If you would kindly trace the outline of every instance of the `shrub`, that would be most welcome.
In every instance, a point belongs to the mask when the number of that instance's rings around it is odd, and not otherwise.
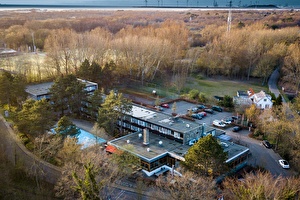
[[[196,89],[192,89],[191,91],[190,89],[188,96],[189,98],[194,100],[198,99],[199,94],[200,92]]]

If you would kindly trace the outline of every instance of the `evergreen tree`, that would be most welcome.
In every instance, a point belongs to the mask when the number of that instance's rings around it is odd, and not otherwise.
[[[55,127],[55,132],[58,134],[62,135],[64,138],[68,136],[75,136],[79,134],[80,134],[80,129],[76,127],[74,123],[66,116],[62,116],[58,122],[56,129]]]
[[[116,78],[116,73],[115,73],[117,68],[116,64],[112,61],[108,63],[107,63],[102,67],[101,80],[100,86],[103,88],[105,88],[105,91],[108,91],[108,89],[112,88],[115,82]]]
[[[73,187],[75,191],[79,192],[81,194],[81,198],[84,200],[100,200],[99,194],[100,192],[100,188],[98,184],[101,184],[101,182],[99,183],[96,182],[96,179],[97,173],[93,164],[89,163],[86,165],[84,165],[85,171],[85,175],[84,179],[80,179],[75,171],[74,173],[73,171],[73,180],[75,181],[76,185],[77,186]]]
[[[231,96],[227,95],[225,95],[223,99],[224,100],[221,100],[218,104],[218,105],[223,106],[229,108],[233,108],[234,107],[233,98]]]
[[[61,111],[61,115],[64,115],[64,111],[68,108],[71,113],[80,114],[80,109],[82,101],[86,98],[86,93],[84,89],[84,84],[77,80],[75,76],[71,74],[64,77],[63,76],[56,79],[54,83],[50,89],[51,95],[51,100],[54,104],[53,105],[55,109],[55,110],[59,110]]]
[[[88,97],[89,104],[88,105],[88,109],[87,107],[89,115],[93,118],[96,118],[98,110],[99,110],[99,108],[103,102],[103,93],[99,90],[97,90],[93,93],[94,94]]]
[[[195,144],[190,148],[185,156],[185,162],[182,164],[189,169],[197,173],[205,175],[211,174],[211,175],[215,176],[219,175],[227,169],[227,166],[225,162],[227,158],[227,154],[219,143],[216,138],[215,138],[210,134],[207,136],[202,138]]]
[[[28,99],[23,105],[23,106],[22,110],[18,113],[17,114],[17,119],[16,123],[18,127],[18,128],[21,132],[28,133],[33,136],[36,136],[45,133],[46,130],[50,130],[50,129],[55,123],[54,119],[55,117],[50,104],[46,99],[41,99],[43,100],[36,101],[32,99]]]
[[[85,59],[83,63],[80,66],[78,70],[76,75],[80,78],[86,80],[90,80],[91,71],[90,70],[91,65],[90,64],[88,59]]]
[[[282,105],[282,97],[280,93],[279,96],[276,98],[275,103],[277,105]]]
[[[116,94],[112,89],[109,94],[109,95],[106,96],[104,103],[102,103],[100,109],[99,107],[97,123],[99,127],[103,127],[109,134],[113,134],[117,126],[117,120],[120,119],[121,121],[124,114],[130,112],[132,108],[132,106],[129,100],[125,99],[121,93]],[[122,128],[120,128],[120,132],[122,132]]]
[[[20,75],[14,75],[8,72],[5,71],[0,73],[0,104],[8,104],[8,106],[19,106],[21,107],[22,102],[25,100],[27,95],[25,91],[26,83],[26,81],[24,77]]]

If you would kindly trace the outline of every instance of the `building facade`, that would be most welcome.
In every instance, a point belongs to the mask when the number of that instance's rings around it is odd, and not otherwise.
[[[133,105],[132,111],[126,114],[123,118],[118,121],[118,125],[132,133],[110,141],[107,144],[123,151],[128,151],[141,159],[141,166],[145,174],[149,176],[154,175],[159,175],[166,171],[174,171],[181,161],[185,161],[184,156],[192,145],[201,138],[209,134],[216,136],[216,128],[185,119],[178,116],[172,116],[135,105]],[[244,162],[248,155],[250,149],[219,138],[224,149],[228,154],[228,159],[225,163],[229,163],[234,168],[242,162]],[[126,148],[129,144],[132,148]]]

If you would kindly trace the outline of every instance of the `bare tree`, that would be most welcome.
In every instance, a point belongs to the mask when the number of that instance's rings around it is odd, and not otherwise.
[[[224,199],[241,200],[267,199],[298,199],[300,192],[300,183],[299,178],[292,178],[294,177],[284,178],[280,176],[276,177],[272,176],[269,172],[258,172],[256,173],[252,173],[246,174],[244,180],[238,180],[234,178],[229,178],[224,181]]]
[[[300,45],[298,44],[292,44],[288,47],[288,51],[287,55],[284,60],[284,65],[282,69],[284,73],[284,75],[283,79],[289,82],[292,82],[294,87],[295,93],[298,94],[300,83],[300,56],[299,58],[300,52]]]
[[[167,177],[161,176],[157,179],[156,184],[154,195],[157,199],[172,199],[176,200],[187,199],[201,200],[210,199],[214,199],[217,195],[215,183],[211,178],[203,177],[190,172],[185,172],[181,176],[169,174]]]
[[[98,145],[96,145],[86,150],[83,150],[80,155],[76,159],[66,163],[63,168],[61,179],[57,183],[55,187],[57,197],[62,197],[65,199],[74,199],[79,198],[80,195],[79,192],[73,189],[77,187],[76,181],[73,177],[73,174],[76,173],[77,178],[81,180],[85,180],[85,170],[84,165],[91,163],[94,167],[93,169],[96,175],[95,180],[98,184],[100,193],[98,197],[103,197],[108,196],[110,192],[109,187],[116,179],[122,178],[122,175],[119,170],[117,165],[113,162],[111,162],[109,157],[105,151],[101,149]]]

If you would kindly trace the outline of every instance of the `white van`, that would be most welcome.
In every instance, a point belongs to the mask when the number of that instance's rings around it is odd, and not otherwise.
[[[221,127],[225,127],[226,125],[226,124],[219,120],[214,120],[213,123],[214,126]]]

